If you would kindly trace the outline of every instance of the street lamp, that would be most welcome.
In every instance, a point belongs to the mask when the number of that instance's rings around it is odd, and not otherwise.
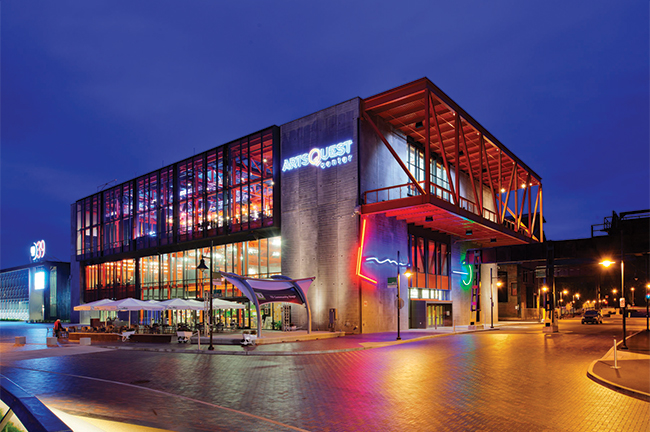
[[[628,349],[626,342],[626,306],[625,302],[624,281],[624,263],[622,251],[621,252],[621,301],[619,307],[623,315],[622,323],[623,327],[623,338],[622,342],[621,349]],[[599,263],[607,268],[608,267],[615,263],[607,259]],[[616,294],[617,290],[615,289],[611,291]]]
[[[646,331],[650,331],[650,310],[649,306],[650,296],[650,283],[648,283],[646,288],[647,288],[645,299],[646,303]]]
[[[572,300],[573,305],[574,313],[575,311],[575,303],[576,299],[579,300],[580,296],[580,294],[579,293],[575,293],[574,295],[573,293],[573,302]]]
[[[631,287],[632,297],[632,305],[634,308],[635,304],[635,288],[633,287]]]
[[[493,270],[494,269],[490,268],[490,291],[491,311],[491,324],[490,328],[494,328],[493,323],[493,310],[494,306],[493,297],[493,291],[492,284],[494,279],[497,279],[497,283],[496,284],[498,289],[502,286],[502,282],[498,279],[498,276],[495,278],[493,276]]]
[[[544,321],[545,321],[547,317],[547,309],[548,305],[547,296],[548,288],[547,286],[543,286],[542,288],[542,292],[544,293],[543,299],[544,297],[544,312],[545,310]]]
[[[210,341],[209,345],[208,350],[214,350],[213,341],[212,322],[213,304],[212,287],[212,283],[210,280],[209,293],[209,312],[208,321]],[[197,270],[200,270],[204,279],[204,272],[209,269],[205,263],[205,259],[201,258],[200,264],[197,266]],[[198,337],[200,338],[200,333]]]
[[[396,340],[401,340],[400,329],[400,312],[402,305],[401,293],[400,270],[401,265],[400,264],[400,253],[398,250],[397,255],[397,335]],[[408,278],[411,276],[411,272],[409,270],[407,264],[406,270],[404,275]]]

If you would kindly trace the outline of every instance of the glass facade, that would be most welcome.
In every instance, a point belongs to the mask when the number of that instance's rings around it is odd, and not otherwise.
[[[275,180],[274,159],[279,143],[279,128],[272,127],[203,153],[80,200],[76,204],[76,253],[78,261],[179,243],[221,235],[274,226],[274,192]]]
[[[0,274],[0,319],[19,320],[29,320],[29,269],[20,269],[22,270],[11,271]]]
[[[450,248],[448,243],[425,238],[412,234],[409,235],[412,269],[413,274],[409,280],[409,297],[418,299],[449,300],[450,280],[449,276],[450,268]]]
[[[450,188],[446,170],[444,169],[442,161],[433,153],[431,157],[430,171],[431,193],[444,200],[450,202],[450,196],[449,192]],[[418,144],[409,140],[408,148],[407,165],[408,168],[418,182],[424,182],[425,178],[424,156],[424,152]]]
[[[209,289],[210,281],[209,273],[203,274],[197,269],[202,257],[212,272],[225,271],[253,277],[267,277],[281,273],[281,237],[274,237],[250,241],[214,246],[211,253],[209,247],[147,256],[138,258],[85,266],[84,301],[88,302],[103,298],[118,298],[133,297],[145,300],[164,300],[172,298],[202,299]],[[231,285],[214,281],[213,292],[214,298],[243,298],[242,293]]]

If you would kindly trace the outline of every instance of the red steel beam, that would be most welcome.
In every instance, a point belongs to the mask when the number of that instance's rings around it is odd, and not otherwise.
[[[468,165],[468,169],[470,176],[470,180],[474,194],[475,200],[475,204],[478,205],[479,199],[473,174],[473,169],[469,155],[465,134],[463,128],[461,128],[461,132],[463,141],[464,149]],[[482,215],[482,208],[481,210],[481,217]],[[460,162],[456,165],[460,165]],[[457,172],[459,169],[457,166]],[[462,125],[462,119],[461,122]]]
[[[437,133],[440,144],[444,164],[448,179],[451,179],[450,171],[442,138],[440,131],[439,123],[437,117],[436,111],[431,99],[429,99],[428,102],[431,106],[433,113]],[[459,197],[456,193],[453,183],[450,181],[451,191],[455,201],[454,204],[459,207]],[[456,171],[457,176],[459,169],[457,165]]]
[[[364,109],[363,114],[364,119],[370,124],[375,132],[380,138],[385,145],[403,170],[418,189],[422,195],[426,195],[426,194],[419,182],[414,178],[412,174],[404,164],[399,156],[381,133],[378,128],[366,112]]]
[[[430,96],[430,92],[428,88],[425,92],[425,96],[426,100],[425,105],[425,126],[426,130],[425,145],[425,184],[426,194],[429,195],[431,194],[431,178],[431,141],[430,118],[430,104],[428,103]]]
[[[492,174],[491,169],[488,158],[487,150],[484,144],[483,148],[485,155],[486,164],[488,177],[489,177],[489,181],[490,189],[492,193],[493,203],[496,215],[497,215],[497,222],[500,223],[499,216],[499,210],[497,204],[496,195],[494,189],[494,183],[492,180]],[[500,179],[499,177],[499,181],[500,183]],[[500,194],[500,190],[499,188],[499,192]]]

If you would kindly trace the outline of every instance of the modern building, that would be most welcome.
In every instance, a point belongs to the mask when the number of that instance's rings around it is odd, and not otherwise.
[[[0,320],[19,320],[41,322],[53,321],[57,319],[66,320],[70,318],[71,303],[70,296],[70,263],[50,260],[45,257],[45,242],[41,240],[33,244],[31,248],[31,263],[24,265],[0,270]]]
[[[211,288],[215,297],[247,303],[248,299],[232,285],[222,282],[218,270],[262,278],[281,273],[292,278],[316,277],[307,295],[312,310],[312,329],[334,329],[349,332],[379,332],[400,329],[485,323],[490,311],[489,271],[465,251],[488,246],[520,245],[543,242],[542,179],[428,79],[424,78],[366,99],[354,98],[280,126],[272,126],[77,201],[72,205],[73,305],[103,298],[137,297],[142,299],[205,298]],[[267,304],[262,313],[270,324],[283,321],[305,328],[307,317],[303,306]],[[255,326],[254,308],[237,311],[219,311],[220,319],[235,320],[240,326]],[[196,270],[202,258],[211,271]],[[398,308],[397,294],[404,306]],[[408,266],[413,276],[404,275]]]

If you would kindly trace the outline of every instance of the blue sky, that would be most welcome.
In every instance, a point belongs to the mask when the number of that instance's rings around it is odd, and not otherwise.
[[[603,2],[575,1],[520,2],[342,1],[313,2],[281,1],[216,2],[212,1],[32,1],[4,0],[0,5],[1,68],[0,227],[0,267],[5,268],[28,263],[30,244],[45,238],[49,257],[70,261],[70,204],[114,180],[121,182],[274,124],[279,125],[354,97],[367,97],[426,76],[542,177],[544,188],[545,233],[550,240],[589,237],[591,224],[599,223],[614,210],[618,212],[650,208],[649,69],[649,3],[634,1]]]

